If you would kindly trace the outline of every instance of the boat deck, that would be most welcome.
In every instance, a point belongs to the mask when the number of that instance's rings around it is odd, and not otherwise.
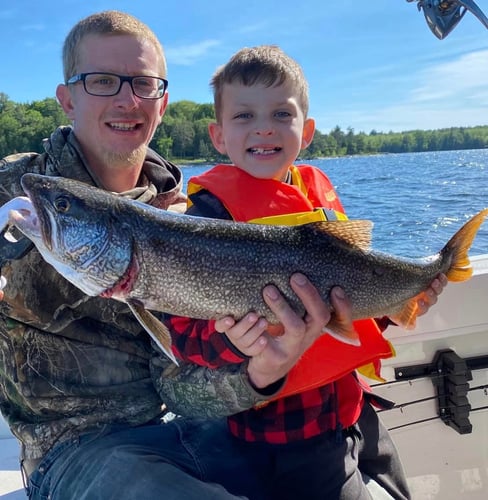
[[[17,440],[11,435],[0,416],[0,500],[24,500],[27,498],[24,491],[18,462],[19,448]]]

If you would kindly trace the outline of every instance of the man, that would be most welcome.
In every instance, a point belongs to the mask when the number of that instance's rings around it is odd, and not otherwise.
[[[280,391],[285,375],[330,319],[330,312],[308,281],[298,274],[291,283],[309,313],[303,319],[296,316],[273,286],[264,290],[264,298],[284,325],[284,336],[278,341],[271,341],[264,351],[239,368],[212,371],[186,364],[176,370],[152,347],[148,337],[122,302],[88,297],[72,286],[43,261],[38,252],[20,242],[19,254],[1,262],[1,273],[7,280],[0,306],[0,409],[21,444],[21,465],[30,498],[74,499],[113,498],[121,499],[148,498],[223,499],[243,495],[259,498],[260,489],[246,463],[235,453],[224,420],[177,420],[161,426],[162,402],[154,386],[168,380],[173,392],[165,388],[169,410],[175,401],[210,418],[244,410]],[[152,31],[137,19],[119,12],[111,11],[92,15],[76,24],[66,38],[63,51],[64,83],[58,86],[56,96],[73,126],[58,128],[44,144],[45,152],[12,155],[0,161],[0,205],[21,194],[20,178],[24,172],[70,177],[165,209],[181,202],[181,174],[177,167],[147,148],[168,103],[165,59],[162,47]],[[350,322],[348,301],[338,294],[332,298],[337,317]],[[235,325],[264,332],[267,324],[252,317]]]

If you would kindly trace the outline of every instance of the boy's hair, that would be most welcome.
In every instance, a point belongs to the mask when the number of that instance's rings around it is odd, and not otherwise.
[[[105,11],[88,16],[77,23],[68,34],[65,40],[62,53],[64,78],[66,82],[78,72],[77,68],[80,44],[85,36],[90,35],[102,35],[106,36],[123,35],[128,35],[133,36],[141,40],[145,40],[151,43],[157,51],[159,58],[159,77],[165,78],[167,71],[166,62],[163,48],[160,42],[152,30],[145,24],[136,18],[128,14],[118,11]]]
[[[257,84],[262,84],[268,87],[277,86],[290,81],[297,91],[300,105],[306,118],[309,106],[308,85],[302,69],[298,63],[286,54],[276,45],[262,45],[250,48],[244,48],[235,53],[227,63],[217,69],[212,78],[210,83],[213,90],[216,121],[221,122],[222,112],[222,95],[224,85],[237,82],[246,86],[251,86]]]

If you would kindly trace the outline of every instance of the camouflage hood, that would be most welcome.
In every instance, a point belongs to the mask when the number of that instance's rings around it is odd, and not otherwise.
[[[24,445],[24,457],[39,458],[59,440],[109,424],[120,423],[138,425],[151,420],[161,412],[161,402],[151,382],[149,363],[152,351],[149,339],[124,304],[85,296],[65,280],[33,250],[17,260],[3,260],[1,271],[6,278],[5,299],[0,305],[0,408],[14,433]],[[84,160],[70,126],[56,130],[44,144],[45,152],[12,155],[0,161],[0,205],[21,193],[20,177],[26,172],[66,176],[94,185],[98,182],[84,165]],[[180,198],[182,181],[179,169],[149,149],[143,171],[147,184],[123,195],[164,207]]]

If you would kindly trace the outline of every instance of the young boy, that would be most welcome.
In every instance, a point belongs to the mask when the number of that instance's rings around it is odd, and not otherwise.
[[[263,481],[264,499],[306,498],[311,499],[370,499],[361,472],[371,477],[395,498],[409,498],[406,482],[395,448],[368,401],[373,399],[354,371],[356,367],[393,355],[392,348],[382,336],[377,323],[372,319],[354,322],[361,341],[361,348],[341,343],[327,334],[319,338],[290,372],[280,397],[266,405],[228,417],[230,431],[240,441],[239,448],[249,457]],[[218,151],[229,156],[233,165],[218,165],[206,173],[190,179],[188,188],[189,202],[188,214],[256,223],[295,224],[320,220],[345,219],[344,210],[329,180],[320,170],[308,165],[293,166],[301,149],[306,148],[312,140],[315,127],[313,119],[308,118],[308,87],[300,66],[274,45],[241,49],[212,78],[217,122],[209,125],[210,138]],[[268,339],[263,333],[263,323],[252,313],[238,323],[229,320],[229,328],[220,334],[216,332],[214,322],[173,317],[170,321],[176,355],[185,360],[214,368],[231,363],[245,364],[248,356],[258,356]],[[386,328],[388,319],[378,321]],[[361,418],[368,424],[362,429]]]

